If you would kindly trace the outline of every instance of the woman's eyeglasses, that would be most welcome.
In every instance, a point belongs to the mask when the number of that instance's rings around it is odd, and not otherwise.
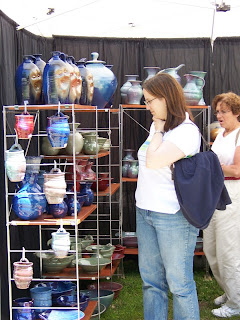
[[[158,98],[154,98],[148,101],[144,101],[144,104],[148,106],[149,106],[152,101]]]
[[[228,110],[223,110],[219,111],[219,110],[215,112],[214,113],[215,116],[219,115],[223,115],[223,116],[227,113],[232,111]]]

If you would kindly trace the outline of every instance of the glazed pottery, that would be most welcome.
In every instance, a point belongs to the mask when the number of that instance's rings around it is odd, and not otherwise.
[[[100,151],[103,151],[104,150],[103,146],[107,140],[107,138],[101,137],[97,137],[97,141],[100,147]]]
[[[61,296],[57,298],[57,304],[58,306],[67,307],[76,307],[78,304],[77,295],[61,295]],[[90,298],[89,300],[89,296],[85,295],[84,293],[80,293],[79,300],[79,306],[81,311],[85,311],[85,309],[87,308]]]
[[[158,72],[161,73],[165,73],[169,74],[173,77],[181,84],[181,78],[178,74],[177,72],[184,66],[186,65],[184,64],[180,64],[178,67],[174,68],[167,68],[160,71]]]
[[[84,144],[83,149],[85,154],[90,155],[94,155],[100,152],[100,146],[97,139],[96,140],[96,135],[92,134],[88,134],[90,135],[85,135],[84,140]]]
[[[33,54],[34,58],[34,63],[39,69],[41,74],[42,80],[43,82],[43,75],[44,69],[46,65],[46,62],[41,59],[42,54]],[[44,98],[43,87],[42,85],[42,87],[40,100],[40,104],[45,104]]]
[[[128,160],[135,160],[133,156],[133,152],[136,150],[132,149],[124,149],[125,157],[124,155],[123,161]]]
[[[106,105],[105,108],[111,108],[111,107],[113,104],[113,96],[112,96]],[[111,70],[113,66],[114,65],[107,65],[106,63],[105,67]]]
[[[33,263],[28,261],[29,260],[25,258],[21,258],[20,261],[16,262],[13,263],[14,268],[13,273],[13,277],[16,285],[18,289],[27,289],[29,286],[32,280],[33,276]]]
[[[101,289],[105,290],[109,290],[114,292],[114,298],[115,300],[118,296],[123,287],[123,285],[119,283],[110,281],[103,281],[99,282],[99,287],[98,285],[97,282],[92,284],[88,285],[88,289],[91,290],[97,290],[98,287]]]
[[[63,218],[67,215],[68,210],[68,206],[66,202],[64,200],[62,203],[58,204],[49,204],[48,206],[48,210],[49,214],[51,214],[54,218],[58,219]]]
[[[48,137],[47,136],[43,136],[45,137],[42,137],[42,142],[41,149],[43,154],[45,155],[54,156],[58,154],[60,150],[61,149],[55,148],[53,148],[50,142]]]
[[[12,207],[14,211],[18,217],[24,220],[32,220],[36,219],[42,215],[46,210],[46,204],[47,206],[46,198],[42,191],[41,187],[37,183],[38,177],[38,173],[36,173],[32,170],[33,171],[27,171],[24,179],[22,188],[14,195],[12,202]]]
[[[79,313],[78,310],[71,310],[61,309],[59,310],[50,310],[39,314],[40,319],[43,320],[80,320],[84,318],[85,316],[85,315],[80,309]]]
[[[128,160],[129,166],[127,170],[127,177],[130,178],[137,178],[138,176],[138,160],[130,160],[129,161]]]
[[[39,104],[41,99],[42,85],[42,78],[41,73],[39,69],[33,62],[33,57],[29,55],[25,55],[22,64],[19,65],[16,71],[15,78],[15,85],[16,91],[17,101],[19,105],[24,105],[24,102],[26,102],[30,105]]]
[[[97,106],[97,108],[103,109],[110,100],[112,97],[117,87],[117,79],[113,72],[108,68],[104,66],[105,62],[103,61],[98,60],[99,55],[96,51],[91,53],[92,60],[86,62],[86,68],[92,73],[93,77],[94,89],[93,96],[92,105]]]
[[[65,149],[67,155],[73,155],[73,136],[74,134],[75,144],[75,154],[77,155],[81,152],[83,148],[84,142],[83,135],[82,137],[81,133],[76,130],[80,124],[81,123],[75,123],[74,126],[74,130],[73,127],[73,123],[69,123],[70,130],[70,136],[69,134],[67,145]]]
[[[65,258],[68,254],[69,249],[70,251],[70,233],[68,232],[63,228],[59,228],[56,232],[51,233],[52,237],[51,245],[56,257],[59,258]]]
[[[91,189],[92,182],[84,182],[80,181],[80,191],[79,195],[81,196],[85,196],[85,200],[83,206],[90,206],[93,202],[94,198],[94,194],[92,190]]]
[[[98,304],[94,310],[90,319],[90,320],[99,319],[99,315],[103,314],[106,311],[106,307],[102,304]]]
[[[92,103],[94,88],[93,80],[93,76],[90,70],[86,68],[86,58],[84,58],[76,62],[76,64],[80,72],[82,80],[82,87],[80,100],[80,104],[83,105],[91,105]]]
[[[109,151],[111,146],[111,142],[110,139],[107,139],[101,148],[102,151]]]
[[[122,177],[128,177],[128,170],[130,166],[130,164],[129,160],[123,160],[122,171]]]
[[[205,86],[202,86],[202,80],[203,78],[204,79],[207,72],[201,71],[190,71],[189,74],[195,75],[201,78],[201,79],[197,79],[196,82],[197,87],[202,91],[202,96],[199,102],[198,101],[198,105],[205,105],[205,102],[203,96],[203,87]]]
[[[211,123],[210,126],[210,135],[211,141],[213,141],[217,138],[216,137],[221,130],[223,130],[218,121],[215,121]]]
[[[98,191],[105,191],[109,186],[109,182],[111,183],[113,179],[112,177],[111,180],[108,176],[107,178],[98,178],[98,187]],[[91,186],[92,190],[96,191],[97,189],[97,182],[95,181],[94,181]]]
[[[19,139],[28,139],[32,137],[32,135],[34,128],[34,116],[29,114],[28,112],[24,113],[23,111],[23,113],[19,115],[15,115],[15,128]]]
[[[80,212],[81,208],[81,206],[79,202],[78,201],[77,199],[75,202],[74,198],[74,195],[72,194],[68,194],[67,197],[67,215],[70,216],[74,216],[75,212],[75,205],[76,207],[76,214],[78,214]]]
[[[90,300],[98,301],[98,295],[100,299],[100,303],[104,305],[106,308],[107,309],[111,304],[113,300],[114,296],[114,292],[110,290],[106,290],[100,289],[98,293],[98,290],[82,290],[80,291],[86,294],[90,297]]]
[[[184,94],[186,101],[187,105],[193,106],[198,104],[202,97],[202,88],[204,87],[205,83],[204,79],[201,78],[197,76],[190,74],[185,74],[184,77],[186,78],[187,82],[184,88],[183,87]],[[200,81],[202,82],[202,86],[201,87],[197,85],[196,81]]]
[[[74,57],[70,56],[67,56],[67,62],[70,66],[71,67],[70,76],[70,84],[69,99],[69,103],[74,103],[79,104],[81,95],[82,85],[82,80],[79,68],[76,66],[74,62],[75,62]]]
[[[68,103],[69,92],[70,88],[70,73],[65,62],[60,59],[61,52],[57,51],[52,52],[52,57],[45,66],[43,74],[43,88],[45,103],[49,104]]]
[[[145,81],[150,79],[151,78],[155,75],[156,75],[156,73],[161,69],[158,67],[144,67],[144,69],[145,69],[147,73],[147,77],[146,77]]]
[[[38,174],[40,170],[40,164],[43,157],[44,156],[26,156],[26,173],[31,173]]]
[[[49,308],[47,307],[51,307],[52,305],[52,292],[51,288],[47,287],[34,287],[30,289],[30,293],[32,300],[33,298],[33,303],[34,307],[44,307],[41,309],[35,309],[35,311],[37,314],[43,312]]]
[[[129,104],[135,104],[140,105],[141,103],[141,99],[143,95],[143,92],[141,84],[142,81],[136,80],[129,80],[129,82],[133,85],[128,89],[127,94],[128,105]]]
[[[13,320],[34,320],[36,319],[34,310],[30,308],[34,307],[33,306],[33,300],[29,297],[25,297],[21,298],[18,298],[14,300],[13,301],[13,307],[23,307],[19,309],[13,309]]]
[[[59,204],[63,202],[64,197],[66,193],[66,189],[65,174],[64,172],[61,172],[61,170],[57,168],[53,168],[50,172],[51,173],[45,173],[44,175],[44,179],[43,190],[46,196],[46,198],[48,202],[48,204]]]
[[[136,80],[138,76],[139,75],[125,75],[126,78],[127,76],[127,81],[124,83],[120,89],[121,95],[121,100],[122,104],[128,104],[128,100],[127,93],[129,89],[132,85],[130,81],[131,80]]]
[[[93,162],[89,161],[88,161],[85,167],[85,172],[84,170],[85,175],[85,179],[90,180],[96,180],[96,174],[92,169]]]
[[[92,258],[82,258],[78,259],[78,263],[74,259],[72,263],[76,266],[78,264],[78,266],[80,266],[82,270],[83,271],[87,273],[97,273],[99,270],[99,272],[107,265],[111,263],[111,260],[107,258],[103,258],[99,257],[100,258],[94,257],[90,257]]]
[[[69,117],[65,115],[61,112],[58,113],[50,117],[48,117],[48,122],[47,131],[49,140],[53,148],[65,148],[67,145],[68,139],[70,132],[69,124],[68,123],[68,119]]]
[[[87,251],[92,254],[92,257],[97,257],[99,255],[103,257],[104,258],[111,258],[116,247],[109,243],[110,244],[104,245],[91,245],[86,247],[86,251]]]
[[[58,258],[56,257],[54,252],[52,250],[48,252],[42,252],[41,254],[38,252],[34,254],[37,256],[37,257],[42,259],[43,269],[44,272],[53,273],[58,273],[62,271],[62,270],[70,265],[72,260],[75,259],[75,255],[71,254],[70,254],[63,258]],[[50,243],[52,242],[52,239],[51,239],[47,242]]]
[[[5,151],[5,164],[6,172],[8,177],[11,182],[19,182],[23,180],[25,175],[26,169],[26,160],[24,156],[24,151],[20,145],[18,144],[13,144],[10,149]]]

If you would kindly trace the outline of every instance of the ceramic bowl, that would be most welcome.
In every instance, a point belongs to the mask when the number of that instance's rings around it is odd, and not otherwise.
[[[98,249],[99,251],[99,252],[102,257],[111,259],[113,253],[115,248],[115,246],[114,246],[109,243],[110,244],[104,245],[91,245],[86,247],[86,251],[88,251],[90,253],[94,253],[94,254],[98,253]]]
[[[84,258],[78,259],[78,264],[84,272],[90,273],[94,273],[98,272],[98,266],[100,271],[107,265],[111,263],[111,260],[106,258],[99,258],[91,257],[89,258]],[[73,260],[73,264],[77,265],[76,264],[76,260]],[[99,266],[98,264],[99,261]]]
[[[50,310],[39,314],[39,318],[43,320],[80,320],[84,318],[85,316],[85,315],[81,310],[80,313],[80,317],[78,317],[78,310]]]
[[[75,259],[75,255],[69,255],[63,258],[56,258],[54,253],[42,253],[42,259],[43,267],[43,271],[50,273],[57,273],[62,271],[62,270],[70,265],[72,260]],[[38,253],[35,254],[39,257],[40,257],[40,254]]]
[[[98,174],[99,178],[108,178],[109,177],[109,173],[107,172],[99,172]]]
[[[91,317],[90,320],[94,320],[99,318],[100,317],[97,317],[106,311],[106,307],[102,304],[100,304],[100,313],[99,311],[98,304],[96,307],[93,312]]]
[[[123,240],[123,245],[127,247],[136,248],[138,247],[137,237],[133,237],[129,236],[128,237],[124,237]]]
[[[114,292],[114,298],[115,300],[118,296],[123,287],[123,285],[119,283],[115,282],[107,281],[103,281],[99,283],[99,286],[100,290],[109,290]],[[88,289],[91,290],[96,290],[98,289],[98,285],[97,282],[89,285],[88,284]]]
[[[109,307],[113,300],[114,296],[114,292],[110,290],[106,290],[100,289],[99,292],[100,303],[104,305],[106,308],[107,309]],[[81,290],[81,293],[84,293],[89,296],[90,300],[98,301],[98,290]]]
[[[67,307],[74,307],[78,305],[77,296],[78,295],[62,295],[57,298],[57,304],[58,306]],[[80,293],[79,302],[80,310],[84,312],[87,307],[89,302],[89,296],[85,295],[84,293]]]
[[[125,248],[126,247],[121,246],[123,245],[118,244],[114,246],[116,247],[115,248],[114,253],[122,253],[123,255]]]
[[[114,252],[112,256],[112,261],[114,261],[119,260],[124,258],[126,256],[122,253]]]

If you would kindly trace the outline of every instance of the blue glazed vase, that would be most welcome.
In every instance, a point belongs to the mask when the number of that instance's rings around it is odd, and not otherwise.
[[[50,214],[55,218],[63,218],[67,215],[68,209],[67,203],[64,200],[62,203],[58,204],[48,204],[48,213]]]
[[[112,97],[117,87],[117,79],[113,72],[108,68],[104,66],[105,62],[103,61],[98,60],[98,58],[99,54],[97,52],[93,52],[92,54],[91,52],[92,59],[91,61],[87,61],[86,64],[86,68],[93,74],[94,90],[92,104],[92,105],[97,106],[97,108],[101,109],[105,108],[105,107]]]
[[[43,87],[44,99],[46,104],[58,104],[58,102],[63,103],[68,103],[69,94],[70,86],[70,73],[68,69],[66,63],[59,57],[63,54],[57,50],[52,53],[52,58],[48,61],[44,69],[43,76]]]
[[[69,194],[67,197],[67,215],[70,216],[74,216],[75,206],[74,195],[70,194],[72,195]],[[78,214],[81,209],[81,206],[79,202],[77,201],[79,200],[76,200],[76,204],[77,212]]]
[[[80,191],[79,196],[85,196],[85,200],[83,206],[90,206],[93,202],[94,198],[94,194],[92,190],[91,189],[92,182],[80,182]]]
[[[33,172],[27,172],[24,179],[22,188],[14,195],[12,202],[12,207],[14,211],[18,217],[24,220],[32,220],[36,219],[42,215],[46,210],[46,204],[47,204],[45,196],[42,192],[41,187],[37,184],[38,174]]]
[[[61,112],[54,115],[55,116],[48,117],[48,126],[47,128],[48,138],[53,148],[60,148],[58,149],[65,148],[67,145],[68,139],[70,132],[70,128],[68,122],[68,118],[70,118]]]
[[[137,178],[138,176],[138,171],[139,169],[138,164],[138,160],[129,160],[129,166],[127,172],[128,179],[129,178]]]
[[[76,62],[76,64],[80,72],[82,81],[82,87],[80,99],[80,104],[83,105],[91,105],[92,103],[93,95],[94,91],[93,76],[91,72],[86,67],[86,58],[83,58]]]
[[[20,309],[13,309],[13,320],[34,320],[36,319],[34,310],[30,308],[33,307],[33,303],[32,299],[27,297],[22,297],[24,298],[20,298],[13,300],[13,306],[16,307],[23,307]]]
[[[38,104],[41,102],[42,82],[42,77],[39,69],[33,62],[33,56],[25,55],[22,64],[19,65],[16,71],[15,76],[15,84],[17,100],[18,104],[23,105],[25,100],[29,105]]]

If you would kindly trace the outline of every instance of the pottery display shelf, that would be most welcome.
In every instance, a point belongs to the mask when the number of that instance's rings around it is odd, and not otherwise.
[[[80,265],[79,268],[79,279],[86,280],[94,280],[102,278],[109,280],[111,277],[116,271],[121,261],[121,259],[117,259],[119,260],[113,260],[112,263],[104,267],[99,273],[87,273],[82,271]],[[66,268],[62,271],[58,273],[43,273],[43,278],[58,279],[75,279],[76,277],[76,268],[74,267],[72,268]]]
[[[19,218],[14,220],[9,221],[9,225],[15,225],[13,226],[20,225],[60,225],[61,221],[63,222],[63,225],[75,225],[75,223],[79,224],[87,218],[97,207],[97,205],[93,204],[92,205],[84,207],[84,205],[81,209],[76,218],[76,220],[74,216],[67,216],[61,219],[57,219],[52,217],[51,215],[45,214],[44,214],[35,220],[23,220]]]
[[[122,181],[125,182],[137,182],[137,178],[130,178],[122,177]]]
[[[105,152],[100,152],[94,155],[80,154],[75,156],[75,158],[76,160],[81,159],[94,159],[104,157],[108,155],[109,155],[109,151],[103,151]],[[67,160],[72,160],[73,158],[73,156],[67,155],[62,155],[48,156],[44,155],[44,159],[50,159]]]
[[[112,196],[120,187],[120,183],[112,183],[111,185],[111,189],[110,191],[110,187],[106,187],[108,188],[104,191],[98,191],[98,196],[107,196],[111,195]],[[97,194],[97,192],[94,192],[95,197]],[[111,190],[111,194],[110,192]]]

